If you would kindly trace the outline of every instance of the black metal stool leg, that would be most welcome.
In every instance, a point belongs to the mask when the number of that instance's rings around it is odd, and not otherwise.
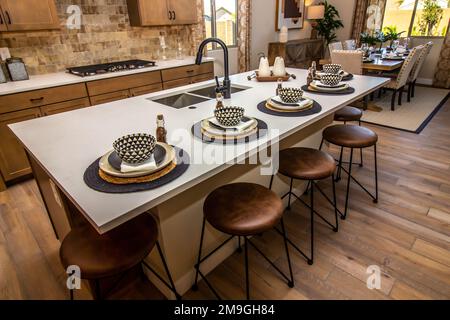
[[[165,258],[160,245],[158,240],[156,243],[156,244],[159,255],[162,262],[167,276],[170,284],[169,288],[175,295],[177,300],[181,300],[181,296],[176,290],[176,288],[172,277]]]
[[[336,182],[341,180],[341,170],[343,159],[343,153],[344,147],[341,147],[340,155],[339,160],[338,168],[337,172],[336,181],[335,179]]]
[[[349,199],[349,194],[351,178],[351,172],[353,160],[353,148],[351,148],[350,153],[349,169],[348,174],[347,189],[346,194],[345,207],[344,214],[342,218],[343,219],[345,219],[347,215]]]
[[[310,220],[311,218],[310,225],[310,246],[311,252],[310,257],[308,260],[308,264],[311,265],[313,264],[314,250],[314,183],[311,183],[310,208],[311,206],[310,215]]]
[[[283,236],[286,253],[287,258],[288,262],[290,277],[291,279],[289,283],[288,284],[289,287],[292,288],[294,287],[294,281],[292,267],[289,252],[288,247],[288,243],[287,236],[284,223],[284,219],[282,217],[281,221],[281,225]]]
[[[238,236],[238,247],[237,251],[238,253],[242,253],[241,240],[241,236]]]
[[[339,220],[338,217],[337,200],[336,195],[335,181],[334,172],[333,175],[331,177],[332,181],[333,197],[334,206],[335,214],[335,219],[336,225],[334,229],[333,230],[334,232],[338,232],[339,225],[338,220]]]
[[[291,208],[291,198],[293,186],[293,178],[291,178],[290,184],[290,188],[288,198],[288,205],[287,210],[289,210],[290,212]]]
[[[245,259],[245,265],[246,283],[246,297],[248,301],[250,298],[249,278],[249,269],[248,254],[248,250],[247,237],[244,237],[244,241]]]
[[[199,271],[201,259],[202,246],[203,244],[205,227],[206,223],[206,219],[204,217],[203,220],[201,235],[201,238],[199,250],[197,263],[195,267],[196,269],[196,273],[194,285],[192,286],[192,290],[196,291],[197,289],[198,291],[198,281]]]
[[[374,152],[375,170],[375,188],[376,192],[375,199],[373,201],[374,203],[378,203],[378,173],[377,156],[377,147],[375,143],[374,148]]]
[[[73,289],[69,289],[70,296],[70,300],[73,301],[74,299],[74,290]]]
[[[269,186],[269,189],[272,190],[273,183],[274,179],[274,175],[272,175],[271,178]]]
[[[319,150],[321,150],[323,146],[324,140],[324,138],[322,138],[319,148]]]

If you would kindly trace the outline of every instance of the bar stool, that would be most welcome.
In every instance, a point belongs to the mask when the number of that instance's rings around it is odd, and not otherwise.
[[[203,208],[204,214],[198,258],[197,264],[195,265],[196,273],[194,284],[192,288],[194,291],[198,289],[198,276],[200,275],[213,293],[220,300],[221,298],[200,270],[200,264],[210,257],[232,239],[238,236],[239,244],[238,252],[241,252],[241,237],[244,237],[245,266],[246,282],[246,298],[250,299],[248,259],[248,243],[273,266],[287,282],[289,287],[293,288],[294,284],[293,275],[289,253],[285,228],[282,216],[283,212],[283,207],[281,199],[273,192],[262,186],[257,184],[247,183],[235,183],[220,187],[212,192],[206,199]],[[275,227],[279,222],[281,225],[285,249],[289,267],[290,279],[248,238],[258,235]],[[226,234],[231,235],[222,244],[202,258],[202,248],[204,239],[205,227],[206,222],[216,229]]]
[[[350,183],[352,179],[356,183],[372,198],[374,203],[378,203],[378,184],[377,151],[376,145],[378,140],[377,134],[371,130],[365,127],[350,125],[344,125],[334,125],[326,128],[323,132],[323,139],[320,148],[321,150],[324,140],[330,143],[341,147],[341,155],[338,166],[347,173],[348,177],[346,195],[344,214],[340,216],[343,220],[347,217],[349,198]],[[353,151],[355,148],[360,149],[371,147],[372,145],[374,148],[374,156],[375,164],[374,162],[375,176],[375,195],[373,195],[356,179],[351,175],[352,171],[353,157]],[[350,153],[349,168],[347,172],[342,163],[342,153],[344,148],[350,148]]]
[[[358,125],[361,126],[361,120],[363,113],[361,109],[354,107],[350,106],[346,106],[342,108],[335,112],[334,117],[334,121],[341,122],[342,122],[347,125],[347,122],[358,122]],[[360,150],[360,161],[359,166],[363,168],[363,152],[361,148]],[[339,181],[341,177],[341,172],[340,167],[339,165],[336,179]],[[343,148],[341,148],[340,156],[339,158],[341,162],[340,163],[342,166]]]
[[[287,209],[290,210],[291,204],[291,196],[295,197],[304,205],[310,209],[310,255],[308,256],[289,239],[287,240],[307,261],[309,265],[313,265],[314,253],[314,215],[316,215],[331,227],[334,232],[338,232],[338,215],[339,211],[337,208],[334,173],[336,168],[336,163],[332,156],[325,152],[309,148],[291,148],[280,151],[279,156],[280,160],[278,173],[290,178],[290,190],[281,198],[283,199],[288,196],[288,205]],[[316,188],[334,208],[335,214],[335,225],[332,224],[314,209],[314,189]],[[299,180],[308,181],[307,190],[310,189],[310,203],[309,205],[292,191],[294,180]],[[322,180],[330,177],[332,181],[333,197],[332,201],[319,186],[314,182],[317,180]],[[272,175],[269,188],[272,189],[274,175]]]
[[[63,241],[60,250],[60,259],[65,269],[72,265],[79,266],[81,271],[81,278],[94,282],[94,297],[100,300],[104,296],[101,291],[100,286],[100,281],[110,277],[122,275],[112,289],[118,284],[127,271],[141,263],[146,267],[173,292],[178,299],[182,298],[177,292],[165,259],[158,241],[158,229],[155,219],[149,214],[141,214],[141,215],[126,223],[106,233],[101,235],[89,225],[72,229]],[[165,280],[151,267],[144,260],[155,246],[155,244],[162,261],[169,283]],[[73,288],[70,291],[70,297],[73,301]]]

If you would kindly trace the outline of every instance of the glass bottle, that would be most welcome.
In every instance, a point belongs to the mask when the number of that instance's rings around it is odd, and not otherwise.
[[[309,68],[308,71],[307,79],[306,83],[307,81],[307,86],[309,86],[313,80],[312,72],[312,68]]]
[[[157,116],[157,122],[156,137],[158,142],[167,143],[167,131],[165,128],[165,123],[164,116],[161,114]]]
[[[216,98],[217,102],[216,105],[216,109],[218,109],[224,107],[223,102],[223,96],[221,92],[217,92],[219,93],[216,93]]]
[[[279,93],[282,88],[283,79],[282,81],[282,79],[278,79],[277,82],[277,84],[276,95],[279,96]]]

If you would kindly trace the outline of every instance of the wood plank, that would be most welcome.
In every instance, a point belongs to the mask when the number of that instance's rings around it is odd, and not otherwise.
[[[443,222],[447,224],[450,224],[450,213],[445,211],[434,208],[430,208],[428,214],[429,217],[436,219]]]
[[[450,251],[421,239],[417,239],[414,244],[412,248],[413,251],[418,253],[440,263],[450,266]]]

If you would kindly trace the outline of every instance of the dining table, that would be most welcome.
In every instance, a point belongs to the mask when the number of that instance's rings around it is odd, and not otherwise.
[[[366,71],[381,71],[379,72],[388,71],[393,71],[399,69],[403,65],[404,59],[389,59],[383,58],[379,57],[381,58],[373,58],[373,62],[364,62],[363,65],[363,70]]]

